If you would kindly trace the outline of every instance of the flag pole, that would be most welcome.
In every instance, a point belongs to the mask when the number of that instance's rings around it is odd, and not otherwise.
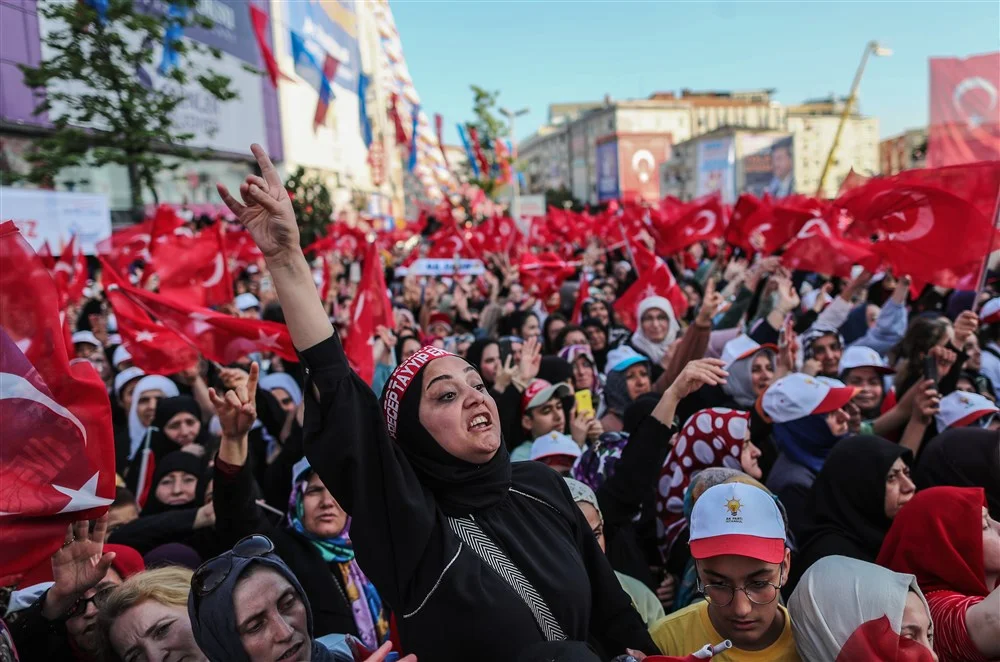
[[[628,259],[636,273],[637,277],[641,276],[641,274],[636,263],[629,239],[626,233],[625,233],[623,225],[619,216],[617,220],[618,225],[623,237]]]
[[[998,187],[997,195],[995,200],[994,209],[994,217],[992,225],[992,230],[990,235],[989,248],[984,258],[981,270],[978,284],[972,306],[972,312],[978,312],[980,295],[985,289],[988,276],[990,258],[993,251],[996,237],[1000,223],[1000,187]]]

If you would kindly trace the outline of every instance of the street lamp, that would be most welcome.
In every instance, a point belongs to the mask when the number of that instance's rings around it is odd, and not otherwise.
[[[870,55],[874,55],[878,57],[887,57],[892,55],[893,51],[873,40],[867,43],[861,60],[855,75],[848,98],[846,102],[827,158],[820,176],[816,194],[818,198],[822,193],[826,176],[832,164],[837,147],[845,125],[856,97],[861,78]]]
[[[516,152],[515,121],[517,117],[525,115],[530,111],[527,107],[516,111],[512,111],[506,108],[500,108],[499,112],[507,118],[508,124],[508,135],[511,141],[512,150],[512,157]],[[522,225],[520,214],[520,199],[519,182],[516,171],[512,165],[513,180],[512,184],[513,188],[513,192],[511,206],[511,216],[523,233],[525,230]]]

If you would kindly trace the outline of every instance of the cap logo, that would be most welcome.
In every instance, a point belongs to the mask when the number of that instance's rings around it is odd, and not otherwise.
[[[743,506],[742,502],[734,495],[727,500],[725,505],[727,512],[726,523],[735,523],[742,524],[744,519],[740,516]]]

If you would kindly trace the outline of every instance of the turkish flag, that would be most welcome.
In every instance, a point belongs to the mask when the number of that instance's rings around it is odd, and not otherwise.
[[[581,271],[576,298],[570,320],[570,324],[577,325],[581,324],[582,320],[582,309],[584,301],[589,297],[589,290],[590,280],[586,271]]]
[[[123,340],[123,344],[131,355],[134,364],[148,373],[167,375],[179,372],[194,365],[199,359],[198,351],[175,332],[163,325],[153,320],[126,295],[122,293],[119,285],[113,283],[105,290],[118,322],[118,330]]]
[[[765,255],[772,254],[792,239],[808,220],[822,215],[823,207],[818,201],[800,196],[790,197],[781,201],[773,201],[767,196],[761,200],[750,194],[742,194],[735,204],[725,237],[728,244]]]
[[[366,383],[371,384],[374,376],[374,361],[372,339],[378,325],[394,329],[394,320],[391,302],[388,297],[383,272],[381,259],[374,243],[370,243],[367,248],[357,294],[351,303],[350,312],[351,326],[344,342],[344,349],[353,369]]]
[[[255,264],[263,258],[263,254],[256,245],[251,236],[245,229],[241,228],[237,230],[229,230],[225,233],[224,240],[226,255],[229,264],[240,270],[244,269],[251,264]]]
[[[876,660],[890,662],[931,662],[936,659],[930,649],[916,641],[902,636],[893,630],[888,617],[884,616],[864,622],[853,632],[841,648],[835,662],[853,662],[859,660]]]
[[[44,266],[51,271],[55,265],[55,259],[51,250],[51,248],[47,240],[45,240],[42,246],[37,253]]]
[[[656,250],[659,255],[667,256],[675,254],[696,243],[713,239],[723,236],[726,224],[725,212],[719,194],[712,194],[682,205],[661,216],[658,222],[654,221],[657,232]]]
[[[11,577],[43,562],[61,546],[68,523],[101,515],[113,499],[115,488],[115,459],[110,404],[105,386],[89,361],[70,361],[60,320],[59,295],[52,277],[12,222],[0,224],[0,418],[3,422],[0,468],[0,576]]]
[[[687,299],[666,263],[661,258],[655,258],[653,266],[641,272],[639,277],[614,304],[614,308],[621,322],[630,329],[636,329],[638,307],[642,300],[652,296],[660,296],[669,300],[673,308],[676,317],[680,318],[686,313],[688,306]]]
[[[874,272],[880,260],[878,256],[872,249],[871,245],[843,238],[835,224],[824,218],[815,217],[808,220],[787,245],[781,259],[783,264],[790,269],[806,271],[827,275],[850,278],[853,265],[860,265],[869,271]]]
[[[97,242],[97,253],[113,265],[116,271],[123,272],[136,260],[149,261],[149,247],[153,230],[153,219],[148,219],[140,223],[113,233],[110,238]]]
[[[255,352],[271,352],[288,361],[298,362],[286,325],[273,322],[233,317],[204,308],[173,300],[157,294],[122,284],[121,290],[134,302],[140,305],[158,321],[198,349],[203,356],[210,360],[226,365]]]
[[[217,306],[232,302],[234,290],[226,256],[222,225],[218,223],[191,237],[181,234],[167,235],[153,246],[153,261],[152,268],[159,278],[159,290],[167,297],[194,302],[203,306]]]
[[[930,58],[930,121],[928,141],[927,167],[935,167],[983,161],[1000,160],[1000,100],[997,95],[1000,90],[1000,52],[965,58]]]
[[[88,278],[88,272],[86,259],[74,235],[63,249],[62,253],[52,268],[52,272],[56,287],[59,294],[60,310],[64,309],[68,304],[78,301],[81,297]]]
[[[267,38],[269,15],[261,8],[251,4],[250,6],[251,22],[260,53],[272,85],[277,88],[279,78],[287,80],[293,80],[280,71],[278,64]]]
[[[527,253],[521,257],[518,267],[519,279],[526,292],[544,301],[552,294],[558,290],[564,281],[575,273],[575,267],[567,263],[558,256],[552,253],[545,253],[538,255]]]

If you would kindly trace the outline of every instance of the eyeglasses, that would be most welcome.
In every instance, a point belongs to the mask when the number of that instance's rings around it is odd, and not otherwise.
[[[106,603],[114,586],[108,586],[96,592],[96,593],[89,598],[85,598],[81,597],[72,608],[68,614],[67,618],[79,617],[85,614],[90,603],[94,604],[95,609],[100,610]]]
[[[192,578],[191,587],[197,597],[204,597],[210,594],[224,582],[232,570],[232,556],[250,559],[263,556],[274,551],[274,546],[271,540],[265,536],[257,534],[253,534],[242,539],[233,546],[231,554],[225,554],[206,561],[197,569]]]
[[[744,592],[750,602],[757,605],[766,605],[771,603],[775,600],[782,585],[782,575],[779,570],[779,581],[778,585],[765,581],[758,581],[750,582],[742,587],[735,587],[723,584],[703,584],[698,579],[698,592],[702,594],[710,605],[721,607],[727,607],[733,600],[737,590]]]

